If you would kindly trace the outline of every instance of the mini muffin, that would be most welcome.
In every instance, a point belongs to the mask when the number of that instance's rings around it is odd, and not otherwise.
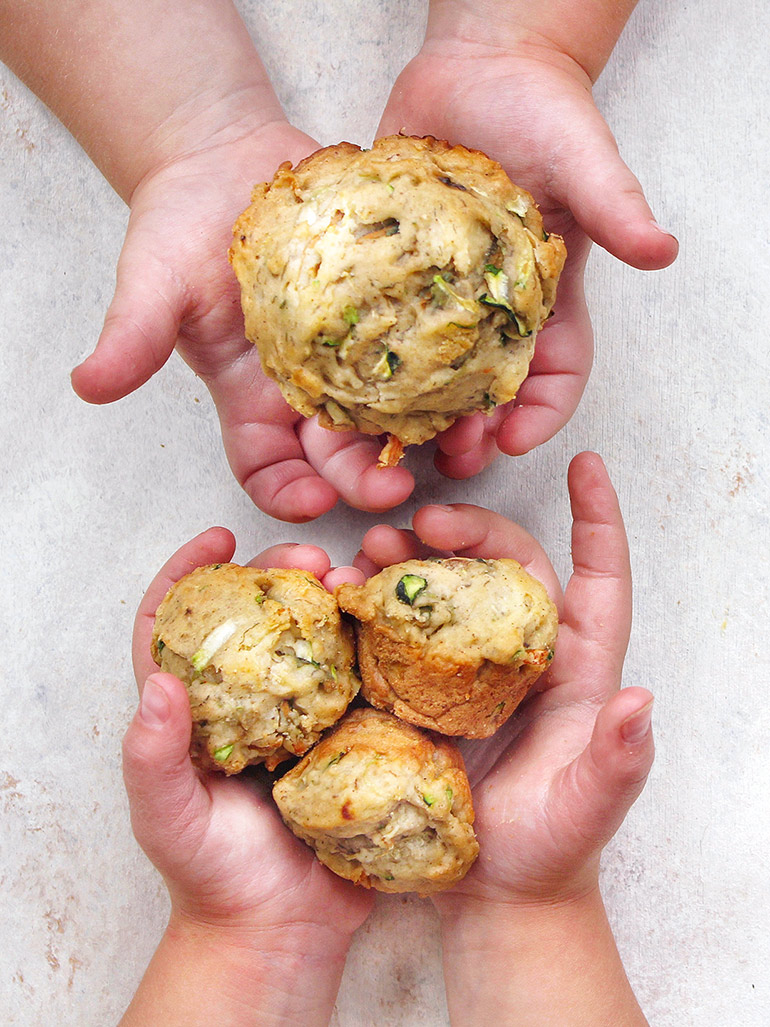
[[[255,186],[251,204],[236,222],[230,257],[240,284],[247,337],[257,345],[265,372],[277,382],[289,404],[307,417],[316,414],[326,428],[391,435],[385,462],[397,462],[404,445],[425,442],[462,415],[491,409],[514,398],[528,371],[537,333],[551,311],[566,251],[561,237],[547,234],[532,197],[510,181],[501,166],[481,153],[431,138],[392,136],[377,140],[369,151],[345,142],[320,150],[293,167],[282,165],[271,182]]]
[[[229,564],[201,566],[174,584],[156,612],[151,654],[160,667],[184,680],[189,693],[193,722],[191,754],[198,766],[236,774],[249,764],[265,763],[270,770],[287,758],[305,753],[325,729],[337,721],[359,689],[359,681],[353,669],[355,656],[351,629],[342,619],[335,599],[311,573],[294,569],[260,569]]]
[[[319,859],[338,875],[364,886],[388,892],[416,891],[425,895],[448,887],[464,877],[479,852],[472,825],[474,817],[471,794],[462,758],[455,746],[372,708],[360,708],[350,712],[291,770],[274,785],[273,794],[283,818],[292,831],[314,849]]]
[[[543,585],[526,572],[516,561],[508,559],[489,560],[457,558],[413,560],[390,566],[368,580],[363,586],[343,584],[334,591],[341,609],[357,617],[358,653],[363,695],[374,706],[390,711],[404,720],[449,735],[483,739],[494,733],[519,705],[552,659],[559,617]]]

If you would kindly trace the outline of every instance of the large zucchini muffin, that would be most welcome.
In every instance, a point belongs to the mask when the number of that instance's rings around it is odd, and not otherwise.
[[[474,817],[471,796],[462,758],[454,745],[375,709],[361,708],[348,713],[301,761],[274,785],[273,794],[282,816],[293,832],[314,848],[319,859],[335,873],[358,884],[388,892],[416,891],[425,895],[448,887],[464,877],[479,852],[472,824]]]
[[[174,585],[157,608],[151,654],[161,669],[177,675],[188,687],[193,723],[191,755],[198,766],[236,774],[249,764],[265,763],[269,770],[291,756],[301,755],[342,715],[360,687],[354,669],[355,655],[351,629],[342,619],[335,599],[310,572],[291,569],[258,569],[229,563],[199,567]]]
[[[550,314],[566,253],[562,238],[547,233],[531,195],[511,182],[500,165],[479,152],[430,138],[392,136],[377,140],[369,151],[345,142],[318,151],[295,166],[281,165],[272,181],[255,186],[250,206],[236,222],[230,257],[240,284],[247,337],[257,345],[265,372],[275,380],[291,406],[328,428],[391,436],[381,462],[396,463],[405,445],[424,442],[453,423],[458,417],[513,400],[528,371],[537,332]]]
[[[411,560],[385,568],[361,586],[342,584],[334,592],[342,609],[357,618],[357,644],[363,696],[374,706],[391,712],[406,721],[449,735],[477,738],[489,737],[504,723],[533,687],[552,659],[558,627],[558,614],[543,585],[524,570],[516,561],[508,559],[487,560],[454,557],[422,561]]]

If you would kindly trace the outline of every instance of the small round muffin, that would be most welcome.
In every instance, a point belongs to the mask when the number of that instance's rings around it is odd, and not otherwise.
[[[255,186],[251,204],[236,222],[230,258],[240,283],[247,337],[257,345],[265,372],[277,382],[289,404],[307,417],[316,414],[324,427],[392,436],[384,462],[396,463],[405,445],[427,441],[462,415],[491,409],[514,398],[528,371],[537,332],[551,311],[566,251],[561,237],[547,234],[531,195],[513,184],[500,165],[479,152],[426,137],[389,136],[377,140],[369,151],[347,143],[321,149],[292,168],[286,162],[270,182]]]
[[[455,746],[370,707],[351,711],[291,770],[274,785],[273,794],[288,828],[313,848],[320,861],[340,876],[380,891],[430,893],[450,887],[465,875],[479,852],[472,825],[474,818],[470,789],[461,756]]]
[[[338,721],[361,685],[354,671],[355,653],[351,628],[342,620],[336,600],[311,573],[294,569],[260,569],[230,564],[201,566],[177,582],[169,591],[156,612],[152,644],[152,657],[162,670],[175,674],[187,685],[193,720],[191,754],[198,767],[235,774],[249,764],[265,763],[269,770],[291,756],[302,755],[317,741],[322,731]]]
[[[423,561],[411,560],[388,567],[360,586],[341,584],[334,592],[342,609],[357,618],[358,653],[363,695],[375,707],[390,711],[406,721],[446,734],[474,738],[486,738],[495,732],[522,701],[551,661],[558,628],[558,614],[543,585],[511,559],[486,560],[453,557]]]

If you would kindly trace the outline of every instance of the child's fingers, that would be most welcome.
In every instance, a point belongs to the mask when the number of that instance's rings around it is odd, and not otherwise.
[[[319,547],[308,544],[283,543],[271,547],[259,554],[250,561],[249,566],[261,568],[295,568],[308,571],[320,580],[326,575],[331,566],[331,562],[325,551]]]
[[[572,539],[573,573],[565,591],[565,605],[563,620],[576,634],[583,646],[598,649],[613,665],[611,669],[619,678],[631,628],[632,597],[630,560],[627,539],[617,496],[601,458],[595,453],[586,452],[574,457],[569,469],[568,482],[573,516]]]
[[[205,832],[210,806],[209,798],[192,765],[189,756],[191,725],[189,701],[184,684],[172,675],[156,672],[144,683],[139,708],[126,733],[123,743],[123,773],[131,810],[132,825],[138,842],[161,873],[173,878],[180,867],[184,866]]]
[[[128,232],[117,266],[116,292],[106,314],[103,328],[93,353],[72,372],[72,386],[81,398],[92,403],[108,403],[127,395],[143,384],[165,364],[175,347],[187,300],[179,280],[166,265],[157,252],[157,240],[140,228]]]
[[[506,410],[506,417],[496,429],[496,442],[501,451],[508,455],[522,455],[551,438],[572,416],[580,400],[590,373],[593,357],[593,332],[584,295],[583,274],[589,248],[588,239],[580,232],[574,232],[567,239],[569,258],[560,282],[554,313],[538,336],[528,375],[519,390],[514,405]]]
[[[365,580],[379,572],[382,568],[377,564],[366,556],[362,550],[359,550],[352,562],[354,568],[362,574]]]
[[[521,527],[501,515],[480,507],[464,504],[455,504],[451,506],[425,506],[416,512],[413,519],[415,533],[427,545],[437,550],[453,552],[460,556],[483,558],[511,558],[516,560],[545,586],[553,601],[559,606],[561,601],[561,587],[549,560],[539,543]]]
[[[484,415],[480,412],[460,418],[436,437],[437,446],[447,457],[458,456],[470,452],[479,444],[485,432]]]
[[[360,569],[354,566],[341,566],[333,568],[323,577],[322,582],[325,588],[332,593],[337,586],[346,583],[357,585],[365,584],[366,574]]]
[[[276,385],[263,375],[255,349],[247,358],[220,369],[207,383],[217,408],[227,457],[235,477],[258,508],[280,520],[296,523],[312,520],[331,509],[338,500],[337,490],[322,478],[306,461],[296,428],[301,417],[287,405]]]
[[[371,512],[379,512],[393,508],[408,498],[414,488],[414,477],[405,467],[378,467],[377,462],[383,444],[376,438],[353,432],[333,432],[319,426],[316,418],[300,422],[297,431],[307,463],[327,482],[333,486],[344,501],[355,508]]]
[[[148,676],[158,670],[150,655],[150,648],[155,614],[158,606],[172,585],[197,567],[211,563],[228,562],[232,557],[235,550],[235,538],[229,530],[221,527],[211,527],[182,546],[163,566],[148,587],[141,601],[135,618],[132,645],[133,666],[137,682],[140,686]]]
[[[414,532],[408,529],[399,529],[383,524],[369,529],[362,540],[361,546],[362,552],[376,573],[385,567],[411,559],[426,559],[432,556],[440,555],[436,549],[423,544]],[[364,569],[358,562],[354,561],[354,565]]]
[[[653,697],[646,689],[634,687],[617,692],[599,712],[587,747],[554,781],[547,804],[549,816],[570,827],[573,835],[573,844],[584,847],[584,856],[602,847],[614,834],[643,788],[654,760],[654,747],[651,723]]]
[[[569,467],[568,480],[573,518],[572,541],[573,572],[566,589],[555,658],[548,674],[548,687],[560,686],[558,702],[562,702],[567,695],[578,702],[591,698],[601,701],[620,687],[623,663],[630,633],[632,604],[630,563],[626,535],[617,498],[601,458],[596,453],[584,452],[575,457]]]
[[[638,180],[620,157],[614,136],[587,94],[581,117],[573,117],[560,138],[558,151],[551,163],[550,187],[552,195],[570,210],[578,223],[591,239],[622,261],[640,269],[651,270],[669,266],[677,256],[678,246],[676,239],[657,224]]]
[[[470,451],[455,455],[448,455],[441,445],[436,451],[434,458],[434,464],[439,472],[455,480],[464,480],[480,473],[493,463],[500,452],[493,434],[484,432],[475,446]]]

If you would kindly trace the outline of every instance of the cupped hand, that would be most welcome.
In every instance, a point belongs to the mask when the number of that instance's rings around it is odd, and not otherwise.
[[[226,453],[236,478],[258,507],[274,517],[291,522],[309,521],[329,510],[340,499],[362,510],[383,511],[402,502],[412,491],[415,481],[405,468],[376,468],[381,442],[354,432],[331,432],[300,416],[285,403],[277,386],[263,374],[256,348],[245,339],[238,284],[227,257],[234,220],[248,204],[254,184],[271,179],[281,161],[296,162],[317,148],[316,142],[282,120],[257,127],[236,124],[221,128],[197,147],[146,175],[133,192],[128,229],[118,265],[116,290],[94,353],[72,373],[73,387],[82,398],[93,403],[109,403],[137,389],[165,364],[174,348],[208,387],[218,410]]]
[[[480,150],[501,163],[513,181],[531,192],[543,213],[546,229],[564,236],[569,256],[559,284],[553,316],[539,334],[529,373],[514,402],[498,408],[489,419],[480,414],[459,421],[439,437],[435,465],[450,478],[468,478],[493,461],[499,451],[511,455],[523,454],[552,437],[572,416],[582,395],[592,365],[593,335],[584,295],[583,277],[591,240],[634,268],[653,269],[665,267],[677,257],[677,241],[657,225],[638,181],[620,157],[615,140],[593,101],[589,76],[575,61],[530,33],[525,41],[507,43],[499,26],[495,31],[475,5],[458,3],[451,8],[465,8],[461,31],[445,16],[431,20],[424,46],[396,81],[377,133],[384,135],[398,132],[434,136]]]
[[[371,895],[334,875],[314,859],[313,852],[286,829],[271,798],[268,780],[259,773],[230,778],[196,771],[190,760],[191,713],[185,685],[176,677],[159,671],[149,652],[155,610],[171,584],[201,564],[230,561],[235,547],[231,532],[213,527],[186,544],[169,560],[150,585],[137,612],[133,646],[134,668],[141,691],[140,706],[124,738],[124,774],[136,839],[166,880],[172,900],[173,916],[182,922],[243,937],[265,936],[288,950],[297,943],[297,932],[349,937],[370,911]],[[274,546],[250,562],[253,566],[300,567],[332,585],[344,580],[360,582],[363,575],[349,567],[332,569],[324,551],[309,545]]]
[[[573,518],[572,537],[573,574],[563,594],[542,548],[522,529],[498,514],[472,506],[424,507],[414,515],[413,533],[378,525],[366,534],[356,565],[367,575],[387,564],[437,551],[482,558],[513,557],[544,583],[561,614],[554,660],[534,694],[491,739],[460,743],[472,785],[480,856],[466,878],[450,891],[433,898],[440,913],[458,908],[464,902],[527,903],[568,901],[597,887],[599,853],[618,827],[643,786],[654,756],[650,722],[652,695],[642,687],[619,689],[631,618],[631,584],[627,542],[616,496],[600,457],[585,452],[574,458],[568,476]]]

